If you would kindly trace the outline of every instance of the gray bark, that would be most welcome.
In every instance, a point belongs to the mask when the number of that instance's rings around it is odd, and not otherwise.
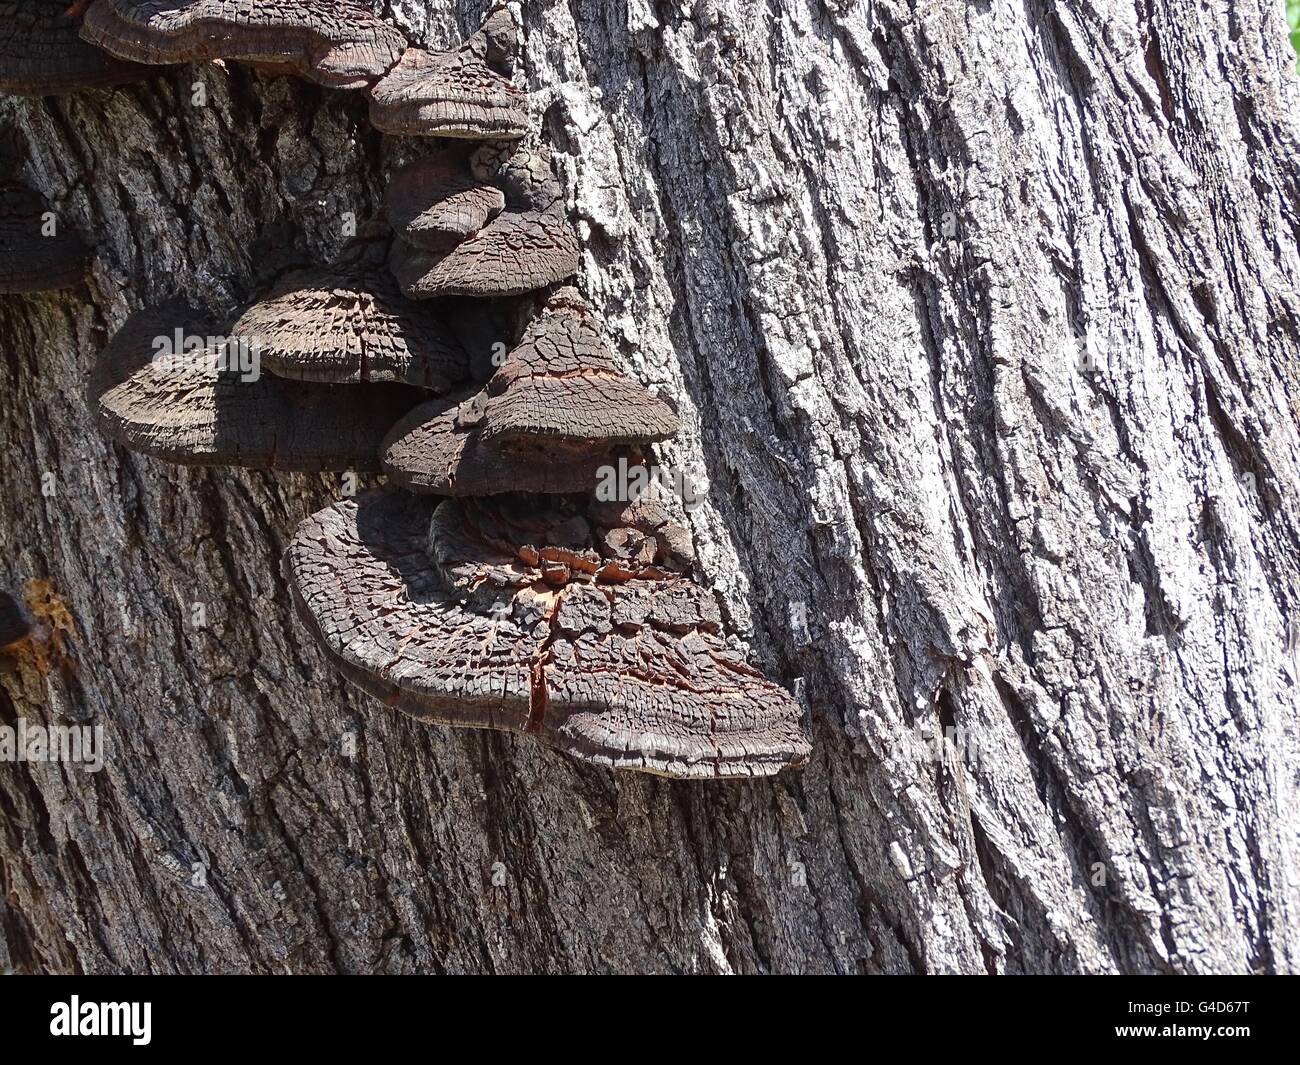
[[[0,582],[47,581],[75,626],[44,675],[29,652],[0,670],[2,721],[101,723],[109,749],[102,773],[64,764],[0,764],[0,967],[41,971],[1251,972],[1296,970],[1300,949],[1300,737],[1296,736],[1300,563],[1296,84],[1277,0],[736,2],[596,4],[524,3],[524,71],[584,243],[581,285],[611,326],[632,371],[680,402],[685,429],[659,456],[708,480],[708,502],[691,516],[703,573],[760,663],[807,704],[815,749],[807,770],[756,783],[681,783],[596,769],[507,736],[423,727],[345,688],[292,617],[277,559],[297,522],[339,494],[337,478],[181,470],[110,447],[94,430],[80,393],[97,350],[129,311],[181,292],[232,307],[286,258],[326,261],[341,248],[343,213],[374,214],[396,145],[368,128],[362,96],[221,66],[182,68],[116,92],[0,104],[31,136],[33,180],[98,248],[84,291],[0,300]],[[477,27],[482,4],[392,0],[383,13],[434,47]],[[935,758],[916,736],[949,726],[968,747]]]

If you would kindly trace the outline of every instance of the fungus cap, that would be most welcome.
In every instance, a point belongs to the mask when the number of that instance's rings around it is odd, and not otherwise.
[[[442,250],[477,233],[505,208],[505,195],[499,187],[473,174],[466,152],[447,149],[401,167],[392,174],[386,192],[388,215],[393,228],[410,243],[434,251]]]
[[[246,362],[235,337],[230,345],[208,343],[211,323],[183,303],[176,301],[131,316],[100,355],[91,378],[89,398],[104,432],[132,450],[180,465],[225,466],[293,471],[379,471],[379,445],[387,428],[417,401],[418,391],[398,385],[376,385],[360,390],[338,385],[291,382],[260,374],[255,359]],[[203,341],[178,352],[176,338],[196,335]]]
[[[526,135],[529,129],[527,94],[512,83],[508,76],[516,46],[516,32],[512,16],[502,7],[491,12],[483,27],[458,48],[436,54],[412,47],[406,51],[396,66],[370,90],[370,123],[386,133],[410,136],[431,136],[480,140],[516,140]]]
[[[390,256],[390,266],[406,296],[417,299],[454,295],[481,297],[505,297],[542,289],[577,274],[579,267],[578,241],[567,219],[561,186],[551,171],[549,153],[543,150],[517,152],[499,172],[495,183],[504,190],[505,208],[471,236],[462,240],[449,234],[445,241],[429,240],[429,247],[420,247],[400,235]]]
[[[232,333],[255,343],[264,368],[282,378],[327,383],[400,382],[444,393],[467,376],[467,355],[435,307],[408,303],[384,271],[311,269],[291,270],[278,279],[266,296],[249,306],[232,327]]]
[[[366,88],[393,67],[407,45],[403,33],[377,18],[369,8],[353,0],[95,0],[86,14],[81,37],[120,58],[150,65],[226,59],[283,69],[331,88]]]
[[[679,418],[666,402],[621,372],[594,312],[575,290],[567,287],[554,293],[528,326],[519,345],[509,355],[489,383],[482,438],[486,439],[536,437],[611,444],[656,442],[670,437],[679,429]]]
[[[806,761],[809,751],[797,702],[726,647],[710,595],[683,578],[637,581],[605,586],[581,579],[556,587],[548,582],[540,564],[522,587],[503,587],[492,607],[448,584],[444,570],[429,557],[426,542],[432,530],[439,543],[458,522],[453,509],[433,531],[429,502],[401,493],[367,493],[314,514],[300,527],[285,556],[285,572],[299,615],[347,680],[387,704],[430,723],[520,731],[589,763],[686,779],[765,776]],[[463,525],[452,539],[474,536]]]

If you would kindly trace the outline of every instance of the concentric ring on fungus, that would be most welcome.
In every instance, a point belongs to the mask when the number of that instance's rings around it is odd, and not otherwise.
[[[347,680],[387,704],[430,723],[518,731],[589,763],[686,779],[765,776],[805,762],[810,751],[797,703],[727,647],[713,596],[685,578],[607,558],[584,537],[582,518],[560,514],[544,534],[555,543],[509,543],[521,531],[513,517],[468,501],[447,500],[434,512],[429,501],[398,493],[365,493],[315,514],[300,527],[285,556],[285,574],[301,617]],[[602,566],[621,579],[601,578]]]

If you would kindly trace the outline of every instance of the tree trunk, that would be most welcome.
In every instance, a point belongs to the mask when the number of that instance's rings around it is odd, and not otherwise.
[[[507,735],[424,727],[345,687],[294,617],[277,560],[297,523],[341,493],[339,478],[181,470],[123,452],[96,433],[81,392],[97,351],[129,312],[179,292],[231,308],[285,261],[328,261],[343,246],[346,215],[374,216],[396,143],[368,127],[363,96],[223,65],[174,68],[118,91],[0,104],[32,140],[29,177],[97,248],[88,285],[63,294],[0,298],[3,588],[48,590],[47,613],[64,645],[9,655],[0,677],[2,723],[102,725],[106,766],[27,762],[0,765],[0,966],[22,971],[382,971],[1183,972],[1296,970],[1300,951],[1300,736],[1300,503],[1297,89],[1279,0],[1026,1],[797,0],[561,5],[525,2],[523,70],[584,245],[581,281],[638,377],[679,401],[685,429],[658,454],[711,487],[691,519],[703,574],[761,665],[807,706],[815,752],[807,769],[752,783],[684,783],[594,768]],[[446,46],[477,26],[483,3],[389,0],[381,12],[426,45]]]

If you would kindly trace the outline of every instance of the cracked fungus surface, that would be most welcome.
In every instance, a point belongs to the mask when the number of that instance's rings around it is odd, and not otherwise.
[[[370,118],[375,128],[391,134],[513,141],[526,135],[529,128],[527,94],[489,66],[485,58],[486,43],[479,34],[456,50],[434,53],[414,48],[408,49],[394,69],[371,89]]]
[[[96,0],[86,13],[82,37],[120,58],[150,64],[226,59],[275,66],[332,88],[361,88],[369,86],[397,63],[407,43],[403,34],[376,17],[368,8],[351,0]]]
[[[467,153],[457,149],[446,149],[398,168],[391,177],[385,193],[389,219],[395,231],[414,245],[437,251],[472,236],[505,209],[505,196],[502,189],[474,173]]]
[[[679,427],[678,416],[664,401],[621,371],[594,313],[573,288],[566,288],[555,294],[545,308],[529,324],[519,345],[512,351],[488,384],[482,432],[484,438],[540,437],[611,444],[657,442],[671,437]]]
[[[384,270],[357,272],[312,268],[292,271],[282,276],[264,298],[250,306],[232,327],[233,334],[256,344],[264,367],[278,377],[329,383],[386,382],[404,383],[444,393],[468,375],[467,356],[454,334],[447,328],[439,309],[406,301]]]
[[[368,493],[321,511],[302,524],[285,557],[285,570],[301,614],[333,660],[356,686],[410,714],[437,723],[520,731],[588,762],[685,778],[763,776],[806,761],[809,749],[795,701],[727,648],[712,595],[678,575],[617,562],[618,580],[603,580],[598,571],[612,562],[589,547],[511,545],[501,540],[505,527],[450,500],[433,516],[432,503],[400,493]]]

